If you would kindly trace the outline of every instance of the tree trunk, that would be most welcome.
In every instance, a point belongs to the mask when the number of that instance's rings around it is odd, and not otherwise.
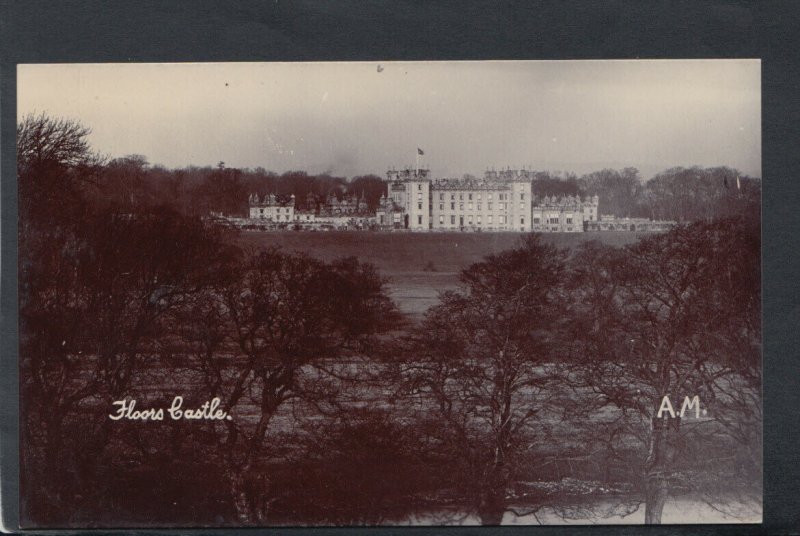
[[[654,476],[651,478],[649,477],[646,486],[645,519],[645,524],[652,525],[661,524],[663,509],[669,494],[668,486],[666,480],[660,476]]]
[[[232,470],[229,476],[231,488],[231,494],[238,521],[243,525],[247,526],[252,524],[252,518],[249,505],[248,494],[246,489],[245,476],[246,468],[240,471]]]
[[[669,446],[669,437],[671,428],[677,429],[680,425],[679,418],[658,418],[655,414],[652,418],[652,432],[650,450],[646,463],[645,484],[645,524],[661,524],[663,509],[669,494],[668,472],[672,461]]]
[[[485,483],[485,489],[481,494],[480,503],[478,507],[478,513],[482,525],[500,525],[502,521],[506,508],[506,492],[507,482],[504,465],[498,458],[491,466],[489,477]]]
[[[488,490],[482,497],[478,510],[478,514],[480,518],[481,525],[487,526],[500,525],[502,521],[505,511],[505,492],[498,490]]]
[[[266,475],[258,472],[251,464],[247,464],[241,470],[232,469],[229,474],[231,489],[231,495],[239,523],[246,526],[264,526],[268,523],[269,507],[273,501],[269,494],[270,480]]]

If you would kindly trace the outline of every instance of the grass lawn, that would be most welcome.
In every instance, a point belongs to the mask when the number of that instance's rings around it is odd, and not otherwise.
[[[242,246],[256,248],[277,246],[287,251],[301,252],[326,261],[348,256],[355,256],[376,266],[389,280],[388,290],[402,311],[417,317],[438,301],[438,292],[456,287],[460,270],[488,255],[516,247],[523,235],[519,233],[399,232],[323,232],[277,231],[273,232],[243,231],[239,240]],[[607,232],[585,233],[554,233],[542,235],[544,240],[561,248],[573,248],[588,240],[596,240],[615,246],[628,244],[649,233]]]

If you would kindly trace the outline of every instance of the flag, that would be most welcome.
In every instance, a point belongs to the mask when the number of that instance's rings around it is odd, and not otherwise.
[[[737,176],[737,189],[739,190],[741,189],[741,185],[739,176]]]
[[[424,151],[422,149],[419,148],[417,149],[418,155],[424,155]]]

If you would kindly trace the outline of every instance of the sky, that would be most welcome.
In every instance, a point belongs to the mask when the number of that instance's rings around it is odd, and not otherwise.
[[[480,176],[486,169],[522,168],[582,174],[606,168],[638,167],[645,179],[662,170],[678,166],[729,166],[753,177],[761,177],[761,81],[759,60],[630,60],[621,61],[544,61],[289,63],[84,64],[22,65],[18,67],[18,117],[35,112],[78,120],[93,131],[88,139],[95,150],[111,158],[134,154],[144,155],[150,163],[173,167],[214,165],[223,160],[227,167],[262,168],[279,173],[292,170],[348,176],[372,174],[383,176],[389,167],[415,166],[418,147],[425,153],[418,162],[436,177],[454,177],[469,173]]]

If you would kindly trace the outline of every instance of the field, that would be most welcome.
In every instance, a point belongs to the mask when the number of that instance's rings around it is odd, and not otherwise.
[[[456,288],[460,270],[490,254],[516,247],[522,235],[517,233],[417,233],[395,232],[303,232],[285,231],[269,232],[243,231],[239,242],[246,247],[260,247],[277,246],[287,251],[302,252],[325,261],[348,256],[353,256],[375,265],[383,275],[389,279],[388,290],[402,312],[417,318],[429,307],[438,301],[438,292]],[[618,247],[631,243],[647,233],[608,232],[587,233],[563,233],[543,234],[543,239],[561,248],[572,248],[588,240],[596,240]]]

